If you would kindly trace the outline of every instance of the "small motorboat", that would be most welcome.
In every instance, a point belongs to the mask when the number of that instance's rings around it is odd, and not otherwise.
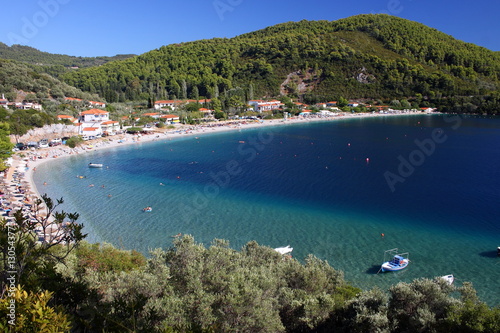
[[[142,211],[147,212],[151,212],[152,211],[152,207],[149,206],[142,209],[144,210]]]
[[[393,255],[392,259],[388,261],[385,261],[381,266],[381,270],[382,272],[391,271],[398,271],[403,269],[407,267],[409,263],[408,254],[409,253],[398,253],[398,248],[390,250],[385,251],[385,254],[388,254],[388,253]],[[384,256],[384,261],[385,259],[385,255]]]
[[[452,285],[454,281],[454,276],[452,274],[446,275],[439,277],[444,280],[450,285]]]
[[[276,248],[274,250],[279,253],[283,255],[290,253],[293,251],[293,248],[288,245],[286,247],[282,247]]]
[[[89,163],[88,166],[90,168],[102,168],[103,166],[103,164],[97,163]]]

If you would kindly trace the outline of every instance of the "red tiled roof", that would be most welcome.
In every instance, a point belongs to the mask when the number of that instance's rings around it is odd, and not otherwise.
[[[155,104],[178,104],[183,102],[180,100],[158,100],[160,101],[155,101]]]
[[[86,127],[82,129],[84,130],[82,131],[94,131],[98,129],[99,128],[90,127]]]
[[[97,109],[89,109],[91,110],[87,110],[80,113],[82,115],[87,115],[104,114],[109,114],[109,112],[103,110]]]
[[[106,122],[102,122],[101,125],[107,125],[114,124],[118,124],[118,121],[104,121]]]

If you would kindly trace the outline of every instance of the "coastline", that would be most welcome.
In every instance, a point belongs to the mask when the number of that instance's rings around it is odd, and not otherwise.
[[[350,270],[345,263],[345,257],[357,257],[360,246],[354,247],[361,244],[370,243],[367,247],[363,249],[363,253],[369,253],[366,263],[378,263],[380,258],[379,254],[388,249],[396,246],[405,248],[415,253],[415,273],[408,273],[412,277],[419,276],[432,277],[434,272],[426,270],[424,263],[435,249],[433,244],[438,243],[455,253],[449,259],[474,258],[474,254],[485,252],[485,244],[495,243],[478,233],[478,235],[469,232],[465,236],[457,230],[457,234],[443,236],[441,227],[437,228],[437,233],[432,226],[428,228],[419,227],[422,231],[416,230],[410,231],[409,225],[420,225],[421,221],[404,215],[396,215],[392,220],[390,214],[385,215],[384,211],[378,211],[372,216],[368,214],[360,215],[350,214],[347,206],[340,206],[342,214],[314,214],[315,207],[306,207],[306,212],[311,214],[299,215],[300,210],[291,210],[289,205],[280,205],[279,202],[269,201],[268,208],[278,207],[274,210],[261,209],[262,211],[277,212],[268,214],[272,218],[284,215],[286,223],[277,228],[269,228],[271,236],[267,236],[265,232],[257,232],[255,237],[247,237],[249,230],[259,229],[256,224],[252,224],[252,218],[255,222],[260,215],[260,210],[249,210],[248,219],[243,220],[235,219],[238,215],[238,209],[223,210],[224,206],[214,206],[214,213],[230,217],[226,220],[233,221],[223,226],[216,220],[211,223],[203,224],[202,219],[185,226],[180,227],[173,221],[158,226],[154,235],[164,234],[167,238],[164,242],[168,243],[169,236],[180,232],[193,235],[199,241],[208,244],[210,240],[201,238],[202,232],[197,233],[197,229],[209,227],[207,233],[214,234],[224,239],[229,239],[236,244],[243,239],[257,239],[261,243],[276,247],[288,244],[296,245],[296,258],[301,258],[307,254],[311,253],[331,262],[336,267],[346,271],[351,281],[362,281],[357,283],[368,288],[376,284],[381,283],[380,278],[367,276],[365,271]],[[380,128],[383,140],[386,136],[395,137],[385,131],[385,124],[391,125],[396,124],[408,125],[416,133],[420,133],[425,137],[429,128],[432,130],[433,126],[428,127],[427,125],[434,125],[434,121],[441,121],[437,127],[445,128],[442,117],[438,115],[429,117],[419,113],[414,117],[378,118],[365,118],[358,120],[353,119],[354,117],[341,117],[330,119],[299,120],[284,122],[276,120],[262,124],[252,124],[242,125],[239,129],[256,128],[249,131],[240,130],[234,126],[224,126],[219,129],[201,128],[193,133],[185,128],[186,132],[166,135],[162,133],[157,143],[146,143],[155,139],[155,134],[143,136],[140,141],[145,143],[133,147],[134,141],[129,140],[120,144],[103,143],[101,147],[95,149],[102,149],[125,145],[123,149],[117,148],[92,154],[90,150],[82,156],[40,166],[38,174],[34,173],[33,178],[42,194],[50,190],[50,184],[56,189],[66,190],[66,186],[77,186],[81,183],[82,191],[88,193],[89,199],[87,207],[92,206],[94,198],[96,202],[100,200],[107,200],[106,194],[111,193],[114,199],[108,199],[110,208],[114,207],[117,201],[123,201],[123,196],[119,196],[118,188],[110,177],[114,176],[116,164],[114,164],[115,155],[123,155],[132,154],[135,158],[124,158],[133,161],[144,150],[151,151],[150,147],[163,146],[168,154],[169,148],[174,148],[173,156],[169,160],[184,163],[191,161],[200,161],[200,165],[187,166],[195,171],[200,170],[213,170],[216,174],[219,170],[219,166],[212,164],[207,164],[207,166],[213,165],[211,169],[205,166],[204,162],[212,162],[211,158],[208,153],[206,159],[193,154],[199,152],[205,156],[204,152],[211,152],[206,147],[198,148],[194,147],[197,141],[210,147],[218,148],[210,143],[219,142],[237,145],[238,140],[246,140],[250,137],[254,137],[258,133],[275,132],[278,136],[282,132],[302,133],[315,128],[323,128],[326,133],[330,132],[334,135],[341,134],[342,141],[334,141],[335,146],[339,143],[341,152],[334,156],[345,156],[340,154],[348,150],[341,143],[351,142],[354,128],[364,128],[364,124],[374,124]],[[107,240],[118,246],[124,246],[124,241],[134,245],[127,245],[128,248],[141,249],[141,244],[155,244],[155,246],[165,246],[154,238],[144,237],[141,228],[151,228],[153,219],[165,212],[159,204],[149,198],[159,195],[155,189],[154,196],[145,197],[143,201],[139,202],[131,208],[132,212],[138,214],[129,218],[126,226],[119,223],[112,224],[115,215],[110,210],[107,219],[105,214],[101,214],[96,218],[90,218],[82,211],[82,221],[90,234],[95,235],[94,239],[89,239],[92,243],[101,242]],[[191,180],[181,175],[183,179],[178,186],[175,179],[176,174],[172,172],[172,188],[170,182],[165,182],[166,187],[155,187],[168,195],[169,187],[176,196],[187,194],[184,198],[190,199],[193,192],[183,191],[185,181]],[[460,265],[450,265],[446,264],[441,274],[461,272],[461,279],[471,279],[475,284],[484,285],[485,274],[471,278],[469,270],[462,270]],[[103,159],[102,163],[110,166],[111,173],[106,175],[106,171],[92,170],[87,170],[85,161],[90,162],[99,162],[98,157],[103,153],[112,156],[110,161]],[[368,172],[374,169],[383,156],[377,155],[370,152],[371,163],[365,167],[364,160],[356,164],[362,164],[361,176],[365,175],[364,170]],[[330,220],[333,227],[329,229],[317,229],[330,231],[325,233],[326,237],[322,243],[318,242],[319,236],[315,234],[315,228],[330,226]],[[404,151],[383,149],[377,140],[372,142],[374,147],[387,152],[389,157],[395,159],[398,153]],[[154,209],[154,214],[142,214],[138,212],[143,206],[152,205]],[[82,171],[71,171],[66,173],[67,166],[74,163],[78,164]],[[329,174],[333,174],[334,169],[330,163],[330,171],[318,173],[322,180]],[[306,218],[313,220],[318,219],[319,224],[312,224],[310,228],[308,223],[299,223]],[[72,203],[70,195],[55,193],[52,197],[63,197],[68,198],[67,203]],[[84,180],[74,180],[74,175],[84,174],[90,179]],[[483,264],[488,262],[489,257],[481,256],[475,259]],[[404,127],[400,133],[408,134],[410,144],[416,136],[410,135]],[[240,200],[235,195],[236,200],[227,201],[237,208]],[[52,161],[58,161],[58,158],[41,158],[41,163]],[[289,145],[288,151],[293,154],[297,145]],[[153,178],[151,182],[153,186],[164,180]],[[209,136],[210,133],[216,133],[227,130],[227,133],[213,136]],[[104,177],[99,180],[93,179],[94,174],[100,174]],[[78,212],[77,205],[71,205],[69,210]],[[101,139],[104,140],[112,138],[113,142],[119,140],[118,136]],[[97,184],[95,189],[86,187],[90,183]],[[52,180],[51,174],[62,180],[62,182]],[[421,121],[425,119],[423,127],[417,125],[417,121]],[[298,178],[290,178],[290,182],[297,184]],[[434,235],[431,241],[424,241],[430,234]],[[98,185],[105,184],[107,189],[102,191]],[[392,223],[397,227],[393,229],[385,227]],[[238,223],[238,228],[231,228],[231,223]],[[60,171],[65,172],[64,177],[57,177]],[[44,179],[48,182],[49,186],[42,186]],[[394,234],[402,235],[396,239],[390,236]],[[349,247],[353,244],[353,249],[344,250],[344,246]],[[380,232],[385,232],[385,238],[380,238]],[[300,233],[296,238],[292,238],[292,233]],[[457,238],[462,245],[455,246]],[[126,170],[131,171],[137,171],[138,167]],[[439,160],[439,153],[432,158]],[[344,166],[348,163],[343,161],[339,165]],[[312,161],[316,159],[304,159],[305,162]],[[307,151],[309,142],[307,140],[305,148]],[[184,151],[191,155],[184,157]],[[118,159],[124,166],[122,157]],[[146,158],[156,157],[148,154]],[[353,224],[357,221],[361,221],[359,225]],[[360,145],[352,144],[355,149]],[[175,149],[181,145],[184,149]],[[74,198],[79,198],[78,191]],[[327,121],[338,121],[339,122],[329,123]],[[256,159],[257,163],[264,158]],[[443,146],[439,151],[447,149]],[[135,226],[129,230],[129,225]],[[247,199],[246,195],[240,199]],[[195,139],[198,135],[201,140]],[[387,142],[396,142],[392,139]],[[307,155],[298,155],[302,158]],[[229,132],[234,129],[237,132]],[[200,184],[208,184],[208,181]],[[365,156],[362,151],[361,157]],[[169,161],[168,167],[172,166]],[[67,177],[68,183],[64,182]],[[166,141],[171,139],[176,141]],[[35,165],[30,162],[30,166]],[[401,193],[405,192],[401,188]],[[495,302],[495,297],[491,298]],[[149,183],[146,179],[145,184]],[[289,220],[285,218],[290,216]],[[376,245],[375,249],[371,248]],[[282,127],[288,125],[293,126]],[[132,183],[136,185],[140,183]],[[214,233],[212,229],[216,229]],[[114,219],[121,220],[121,218]]]
[[[338,120],[372,117],[384,117],[414,115],[421,115],[426,113],[418,112],[409,112],[389,114],[372,113],[364,114],[344,114],[340,116],[320,117],[308,116],[310,117],[295,117],[285,120],[279,119],[275,119],[259,121],[228,121],[208,124],[206,125],[181,125],[172,130],[163,130],[155,131],[149,134],[140,135],[124,134],[88,141],[78,147],[72,149],[63,145],[26,152],[22,152],[15,155],[11,166],[5,176],[8,181],[12,181],[12,174],[21,164],[26,163],[26,170],[22,176],[23,180],[27,182],[31,190],[37,197],[41,197],[39,189],[36,186],[33,178],[37,167],[42,164],[51,161],[63,159],[72,156],[82,154],[87,154],[100,150],[146,142],[164,140],[169,140],[189,136],[203,135],[243,129],[262,128],[272,126],[282,126],[315,122],[340,121]]]

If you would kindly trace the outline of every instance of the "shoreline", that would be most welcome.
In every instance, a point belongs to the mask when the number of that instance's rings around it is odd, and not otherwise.
[[[34,174],[38,166],[42,164],[76,155],[87,154],[100,150],[154,141],[160,141],[191,136],[219,133],[236,130],[270,127],[271,126],[282,126],[315,122],[322,122],[337,121],[347,119],[400,116],[415,115],[424,115],[427,113],[419,112],[412,112],[389,114],[370,113],[366,114],[344,114],[340,116],[320,117],[310,116],[306,118],[293,117],[286,120],[280,119],[275,119],[259,121],[228,121],[215,123],[211,123],[206,125],[181,125],[177,128],[172,130],[156,131],[149,134],[140,135],[124,134],[88,141],[76,148],[70,148],[64,145],[30,151],[19,152],[13,156],[13,162],[5,177],[8,181],[12,181],[12,175],[13,171],[25,162],[28,157],[27,168],[22,177],[28,184],[37,197],[41,197],[40,191],[36,186],[34,180]]]

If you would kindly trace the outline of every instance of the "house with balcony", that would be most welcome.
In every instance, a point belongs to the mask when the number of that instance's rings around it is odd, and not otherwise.
[[[261,113],[264,112],[268,112],[273,110],[280,109],[284,104],[277,100],[266,101],[262,100],[252,100],[248,101],[248,105],[250,105],[253,110],[253,111]]]
[[[102,122],[100,126],[101,126],[102,134],[109,135],[115,135],[120,129],[120,125],[118,121],[108,120],[110,121],[106,121]]]
[[[78,121],[79,123],[79,129],[78,134],[85,136],[101,136],[105,131],[111,134],[119,129],[119,123],[109,119],[109,112],[103,110],[97,109],[90,109],[80,113]]]

